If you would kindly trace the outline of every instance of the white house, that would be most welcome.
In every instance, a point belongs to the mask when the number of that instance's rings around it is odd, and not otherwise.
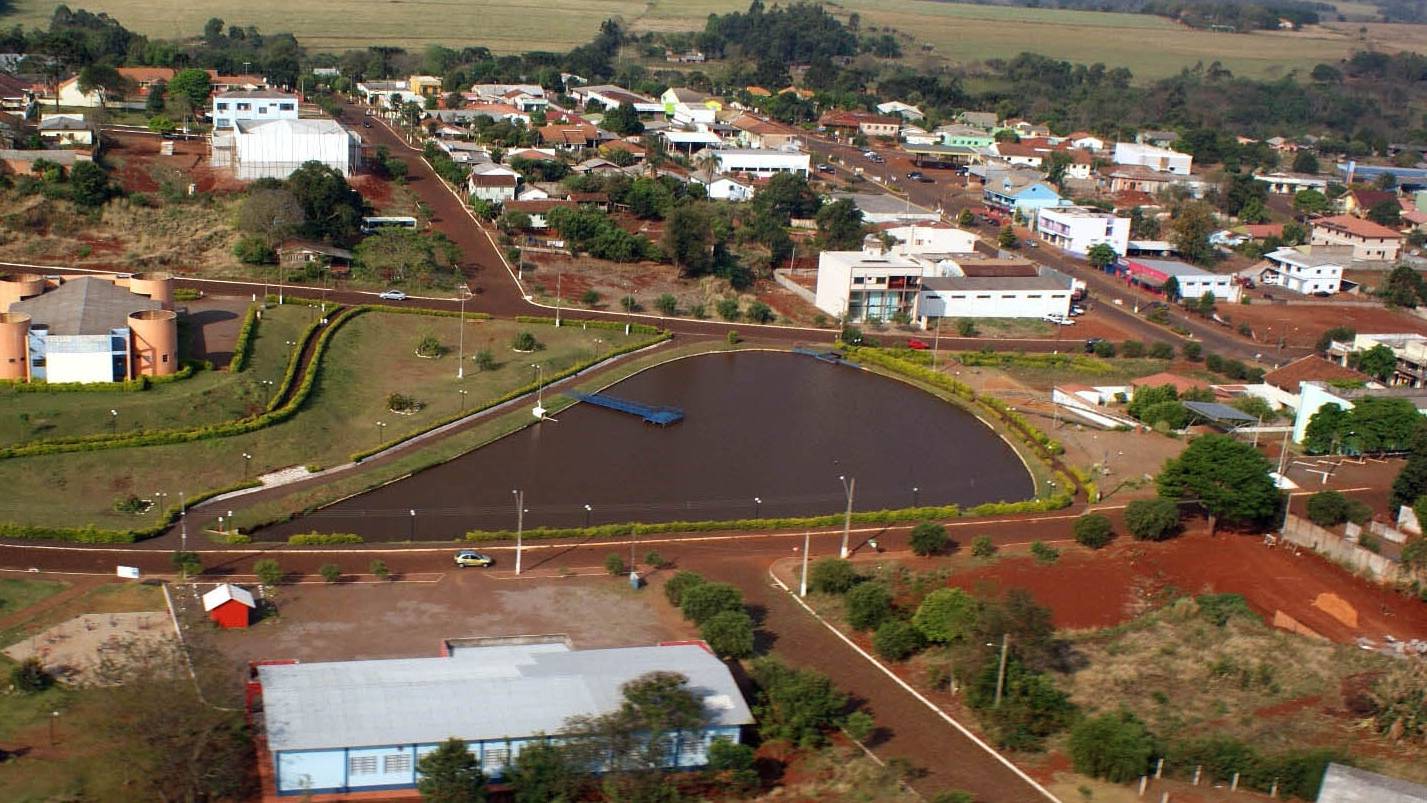
[[[1126,260],[1128,275],[1133,281],[1156,290],[1162,289],[1172,277],[1177,285],[1180,299],[1195,300],[1210,292],[1217,300],[1237,302],[1243,289],[1232,274],[1217,274],[1181,261],[1134,257]]]
[[[955,254],[970,253],[974,251],[977,238],[973,233],[941,223],[932,223],[921,225],[911,223],[883,228],[881,232],[897,241],[891,247],[891,252],[898,255],[939,254]]]
[[[345,176],[352,176],[361,164],[361,138],[335,121],[327,119],[280,119],[261,121],[237,121],[229,131],[215,131],[211,140],[213,167],[230,167],[237,178],[247,180],[262,178],[286,178],[305,163],[315,161],[337,170]]]
[[[211,118],[215,129],[230,129],[239,121],[263,121],[281,119],[298,120],[298,96],[271,90],[238,90],[216,94],[212,100]]]
[[[750,182],[738,180],[724,176],[716,178],[706,186],[707,196],[712,199],[724,200],[739,202],[750,200],[755,194],[755,189]],[[692,182],[702,183],[701,179],[697,177],[691,177]]]
[[[515,198],[520,178],[520,173],[498,164],[488,162],[475,165],[468,179],[467,191],[470,196],[490,202],[504,202]]]
[[[1280,286],[1298,293],[1309,294],[1322,292],[1335,293],[1340,291],[1344,267],[1339,259],[1329,256],[1315,256],[1313,247],[1281,247],[1265,255],[1267,266],[1257,274],[1260,283]]]
[[[810,173],[810,154],[794,151],[784,151],[761,149],[724,149],[714,152],[718,172],[722,174],[733,174],[742,173],[764,178],[780,173],[797,173],[805,176]]]
[[[924,328],[935,325],[939,318],[1042,318],[1048,315],[1068,316],[1073,290],[1069,277],[1048,269],[1040,276],[934,277],[923,279],[914,319]]]
[[[1119,257],[1127,254],[1131,221],[1094,208],[1077,206],[1041,208],[1037,220],[1037,234],[1041,240],[1078,255],[1085,255],[1093,246],[1101,244],[1109,245]]]
[[[1193,156],[1152,145],[1138,143],[1116,142],[1112,160],[1117,164],[1145,167],[1157,172],[1188,176],[1191,171]]]
[[[877,105],[877,110],[880,114],[901,116],[904,120],[917,120],[924,119],[924,113],[916,106],[897,101],[889,101]]]
[[[664,92],[660,99],[665,114],[678,124],[702,127],[715,122],[717,111],[723,106],[719,100],[707,94],[691,89],[679,87],[671,87]]]
[[[1309,189],[1321,192],[1326,190],[1328,182],[1326,178],[1302,174],[1284,173],[1268,173],[1254,176],[1254,180],[1267,184],[1270,192],[1276,194],[1295,194],[1300,191]]]
[[[1087,132],[1081,131],[1071,133],[1065,139],[1075,148],[1096,152],[1104,150],[1106,146],[1105,141],[1101,138]]]
[[[661,113],[665,110],[663,104],[654,99],[614,85],[592,85],[573,88],[569,93],[571,97],[588,107],[594,105],[606,110],[616,108],[628,102],[639,113]]]
[[[42,114],[38,129],[39,136],[44,140],[65,145],[92,145],[94,141],[94,132],[82,113],[61,113],[57,114]]]

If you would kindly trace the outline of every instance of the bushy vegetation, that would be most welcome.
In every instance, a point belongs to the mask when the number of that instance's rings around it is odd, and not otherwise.
[[[1178,505],[1173,501],[1166,499],[1132,500],[1126,507],[1124,516],[1127,529],[1136,539],[1155,541],[1164,540],[1178,533],[1180,526],[1180,515]]]
[[[944,526],[931,522],[924,522],[915,526],[910,533],[910,547],[917,556],[929,556],[941,553],[948,547],[950,539]]]
[[[1094,549],[1098,549],[1108,544],[1113,537],[1113,525],[1109,518],[1102,514],[1090,513],[1078,518],[1073,526],[1074,539],[1080,544]]]

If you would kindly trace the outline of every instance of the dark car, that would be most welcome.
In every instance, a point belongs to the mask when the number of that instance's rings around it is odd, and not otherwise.
[[[372,126],[370,119],[363,119],[362,126],[365,128],[371,128]]]
[[[817,171],[823,173],[828,173],[830,174],[835,173],[835,169],[833,165],[826,163],[821,163],[817,165]]]
[[[934,180],[928,177],[920,171],[911,171],[906,174],[907,178],[914,181],[925,183],[932,183]]]

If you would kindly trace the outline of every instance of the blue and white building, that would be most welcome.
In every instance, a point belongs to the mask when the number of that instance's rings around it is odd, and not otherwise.
[[[714,739],[739,740],[741,727],[754,720],[728,667],[700,644],[684,644],[575,651],[562,636],[448,642],[442,657],[259,666],[264,727],[278,794],[295,795],[405,789],[416,786],[418,760],[452,736],[466,741],[487,777],[500,778],[526,745],[558,738],[570,717],[614,712],[623,702],[621,686],[650,672],[676,672],[688,678],[688,688],[703,699],[709,724],[703,732],[670,744],[670,768],[697,768],[707,764],[707,749]]]
[[[215,130],[234,128],[239,121],[265,121],[281,119],[297,120],[299,116],[299,98],[295,95],[272,90],[239,90],[217,93],[212,100],[211,118]]]

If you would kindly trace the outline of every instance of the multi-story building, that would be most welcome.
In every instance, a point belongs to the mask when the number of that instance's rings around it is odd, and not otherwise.
[[[925,264],[912,258],[887,254],[876,237],[870,236],[861,251],[825,251],[820,253],[815,298],[816,306],[825,313],[851,323],[872,321],[888,322],[900,315],[910,319],[914,313],[922,279],[930,270]]]
[[[1352,260],[1367,262],[1396,262],[1400,252],[1403,236],[1400,232],[1385,226],[1349,215],[1333,216],[1312,221],[1311,245],[1335,245],[1352,246]]]
[[[212,98],[211,118],[215,130],[231,129],[240,121],[264,121],[282,119],[297,120],[299,115],[299,100],[296,95],[270,90],[236,90],[217,94]]]
[[[1336,293],[1340,291],[1344,267],[1342,263],[1350,260],[1350,250],[1343,247],[1317,246],[1280,247],[1264,256],[1265,262],[1252,268],[1254,280],[1262,284],[1279,286],[1292,291],[1305,294],[1324,293]]]
[[[1120,256],[1127,255],[1131,220],[1093,208],[1077,206],[1063,206],[1040,209],[1035,229],[1040,239],[1075,254],[1084,255],[1094,246],[1102,244],[1108,245]]]

